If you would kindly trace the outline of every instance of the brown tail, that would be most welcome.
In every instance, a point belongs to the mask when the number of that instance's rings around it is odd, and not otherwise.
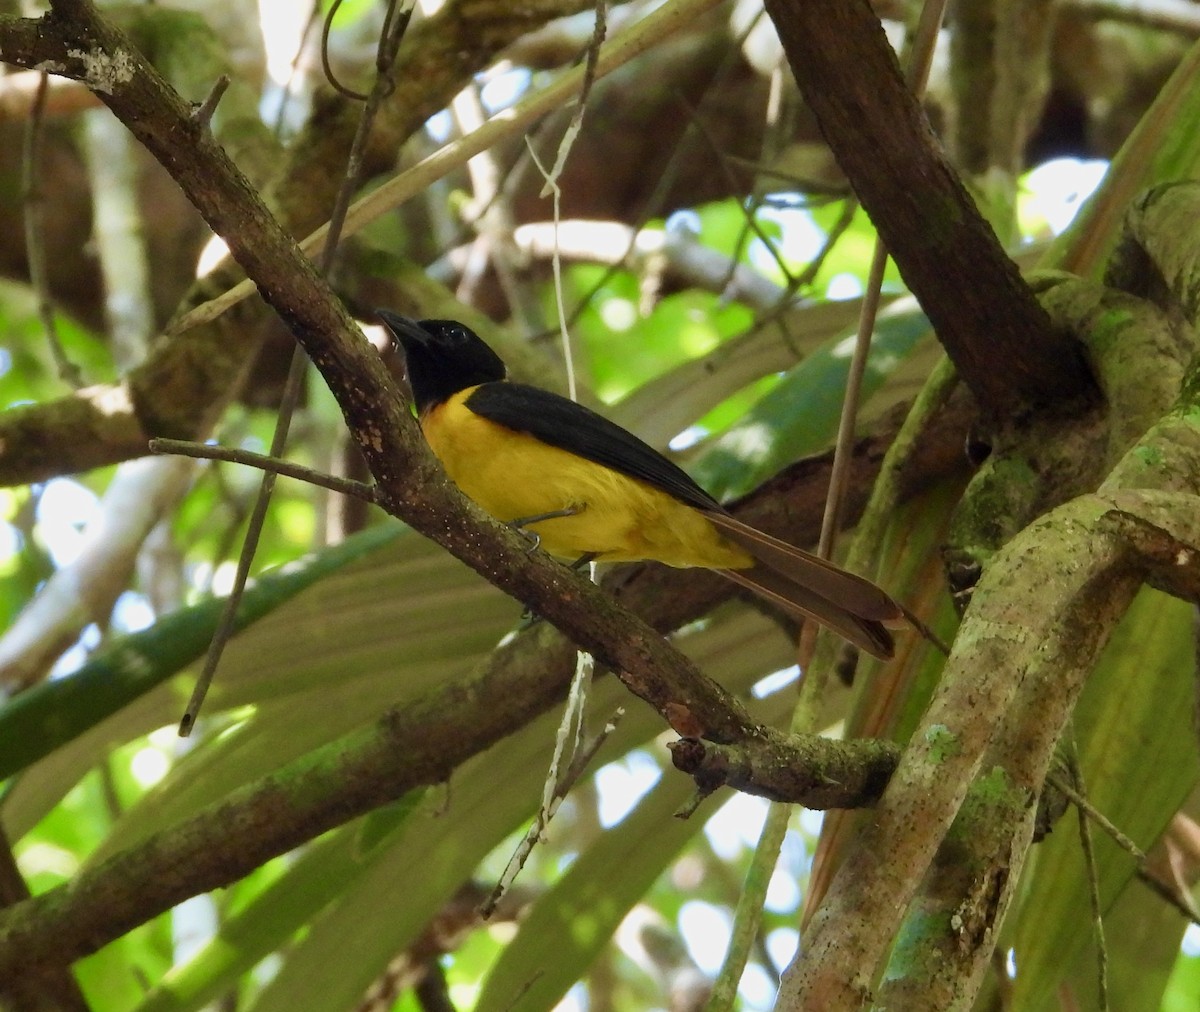
[[[723,513],[712,512],[707,515],[728,539],[746,550],[756,559],[756,565],[747,569],[720,571],[730,580],[757,593],[793,614],[816,620],[879,659],[890,659],[894,650],[894,641],[884,623],[904,623],[904,610],[876,585],[798,548],[763,533]]]
[[[740,570],[719,570],[723,576],[774,603],[795,617],[814,620],[834,631],[856,646],[883,660],[891,659],[894,651],[894,642],[891,634],[881,622],[864,619],[836,605],[813,591],[783,577],[760,563],[751,568]]]

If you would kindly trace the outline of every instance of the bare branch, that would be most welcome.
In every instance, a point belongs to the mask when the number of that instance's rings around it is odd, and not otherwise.
[[[839,162],[962,377],[990,416],[1008,420],[1030,405],[1056,406],[1093,393],[1092,381],[1078,350],[1066,336],[1056,332],[976,207],[938,145],[919,106],[905,84],[879,21],[866,0],[836,0],[817,4],[802,0],[768,0],[767,9],[776,25],[798,84]]]

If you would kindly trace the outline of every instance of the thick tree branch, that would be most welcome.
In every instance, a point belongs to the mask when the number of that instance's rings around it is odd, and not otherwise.
[[[83,872],[70,883],[0,913],[0,981],[13,982],[45,963],[70,961],[96,949],[189,896],[231,883],[271,858],[419,786],[441,783],[460,764],[552,704],[563,688],[554,681],[505,666],[501,678],[486,671],[473,678],[447,686],[400,711],[389,712],[369,728],[329,744],[141,844]]]
[[[847,772],[851,774],[853,783],[862,785],[862,796],[870,797],[882,790],[894,770],[899,750],[893,743],[871,739],[856,739],[848,743],[854,750],[851,755],[830,755],[819,737],[807,737],[802,740],[758,740],[732,745],[717,745],[685,737],[668,745],[675,767],[693,777],[702,791],[707,793],[726,786],[774,801],[787,801],[815,809],[843,807]]]
[[[1029,804],[1030,798],[1040,795],[1071,717],[1092,668],[1068,667],[1050,657],[1026,674],[995,741],[983,758],[980,776],[971,787],[953,827],[938,852],[922,890],[920,914],[909,914],[908,923],[927,917],[930,923],[956,925],[953,930],[928,932],[919,951],[925,965],[890,965],[879,1002],[897,1007],[952,1008],[970,1004],[991,967],[998,929],[1013,898],[1028,848],[1039,839],[1045,816],[1043,804]],[[1090,543],[1076,542],[1089,555],[1085,566],[1106,552],[1110,540],[1133,561],[1135,587],[1139,575],[1193,601],[1200,599],[1197,546],[1176,539],[1180,519],[1194,517],[1198,503],[1195,493],[1119,491],[1094,497],[1104,504],[1103,522],[1093,524]],[[1111,630],[1133,600],[1124,596],[1128,574],[1119,570],[1084,622]],[[1139,657],[1150,668],[1156,666],[1153,646]],[[1082,499],[1078,504],[1090,513],[1091,502]],[[1070,558],[1076,564],[1085,558],[1077,551]]]
[[[975,925],[969,943],[976,957],[995,943],[994,928],[1014,889],[1031,835],[1034,803],[1060,731],[1108,634],[1149,571],[1162,565],[1159,559],[1144,559],[1127,536],[1122,506],[1098,495],[1073,501],[1027,529],[1007,546],[986,573],[966,618],[937,695],[910,742],[871,822],[864,825],[810,927],[803,956],[785,976],[779,1010],[859,1007],[898,934],[901,919],[980,767],[986,751],[1014,712],[1025,717],[1024,730],[1014,728],[1008,740],[1019,747],[995,773],[999,780],[987,794],[991,804],[1006,807],[1002,845],[993,844],[991,868],[1001,868],[985,924]],[[1200,527],[1193,501],[1185,513],[1176,506],[1160,523],[1190,544],[1200,544]],[[960,982],[969,992],[957,994],[952,1007],[969,1006],[977,976]],[[1048,587],[1060,605],[1046,607]]]
[[[72,882],[0,912],[0,991],[44,966],[82,957],[189,896],[232,883],[271,858],[415,788],[444,782],[455,768],[555,703],[565,690],[571,666],[564,664],[560,677],[548,676],[544,667],[512,661],[520,649],[515,643],[500,649],[484,670],[381,717],[372,727],[351,734],[293,762],[138,845],[80,873]],[[762,731],[760,747],[794,763],[798,744],[818,776],[811,784],[812,803],[855,805],[870,803],[896,760],[894,748],[871,742],[845,743],[814,737],[797,744],[778,731]],[[523,638],[539,646],[562,640],[544,625]]]
[[[1032,832],[1032,808],[1066,721],[1106,639],[1143,581],[1195,600],[1200,539],[1200,447],[1195,420],[1200,394],[1200,370],[1194,356],[1176,404],[1125,453],[1097,492],[1075,498],[1025,528],[993,558],[976,590],[938,691],[876,810],[837,873],[825,903],[814,919],[803,955],[786,975],[778,1008],[850,1007],[869,994],[919,884],[923,883],[922,913],[935,908],[950,929],[949,911],[974,910],[958,937],[941,941],[956,946],[962,973],[947,972],[954,994],[893,994],[899,1002],[933,1008],[970,1005],[1025,858]],[[1161,298],[1189,316],[1196,315],[1195,259],[1187,243],[1175,242],[1173,224],[1200,199],[1200,187],[1193,184],[1153,192],[1134,209],[1129,232],[1144,254],[1141,275]],[[975,804],[962,810],[960,832],[945,836],[970,790]],[[1171,372],[1175,360],[1168,343],[1158,353],[1159,368]],[[945,847],[947,858],[926,874],[937,848]],[[1104,314],[1082,316],[1101,335]],[[966,844],[971,874],[961,875],[964,854],[951,851]],[[1140,373],[1124,367],[1126,381],[1140,386]],[[920,979],[931,989],[942,986],[927,975]],[[889,975],[889,989],[906,986]]]
[[[1065,334],[1056,333],[942,152],[920,108],[906,86],[879,21],[866,0],[767,0],[766,8],[778,30],[794,76],[827,141],[958,370],[986,413],[1006,421],[1030,406],[1056,406],[1090,394],[1093,386],[1079,351]]]
[[[132,395],[126,383],[86,388],[49,404],[19,405],[0,413],[0,486],[40,482],[60,474],[80,472],[140,455],[144,450],[146,437],[134,412]]]

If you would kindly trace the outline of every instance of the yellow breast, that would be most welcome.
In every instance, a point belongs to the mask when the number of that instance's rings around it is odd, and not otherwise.
[[[428,444],[459,488],[489,514],[504,522],[575,508],[577,514],[529,524],[549,554],[572,560],[591,552],[604,561],[656,560],[676,567],[743,568],[753,564],[749,555],[723,538],[702,512],[646,483],[480,417],[464,405],[473,388],[461,392],[426,413],[420,421]]]

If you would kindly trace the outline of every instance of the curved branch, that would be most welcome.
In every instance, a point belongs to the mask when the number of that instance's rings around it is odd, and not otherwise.
[[[854,1007],[868,992],[899,931],[903,915],[985,761],[995,764],[992,782],[983,788],[992,812],[976,811],[974,817],[1005,829],[981,842],[989,858],[976,866],[985,871],[970,887],[986,900],[986,924],[963,938],[972,971],[960,979],[953,1004],[970,1004],[982,962],[996,935],[982,928],[998,924],[1019,876],[1032,830],[1032,809],[1057,739],[1099,651],[1140,585],[1147,581],[1195,597],[1200,537],[1200,450],[1190,421],[1198,386],[1196,366],[1184,384],[1185,398],[1128,452],[1099,492],[1074,499],[1024,529],[995,556],[974,594],[937,693],[876,810],[837,873],[827,899],[813,920],[803,955],[786,974],[778,1008]],[[1152,481],[1161,491],[1143,488]]]

